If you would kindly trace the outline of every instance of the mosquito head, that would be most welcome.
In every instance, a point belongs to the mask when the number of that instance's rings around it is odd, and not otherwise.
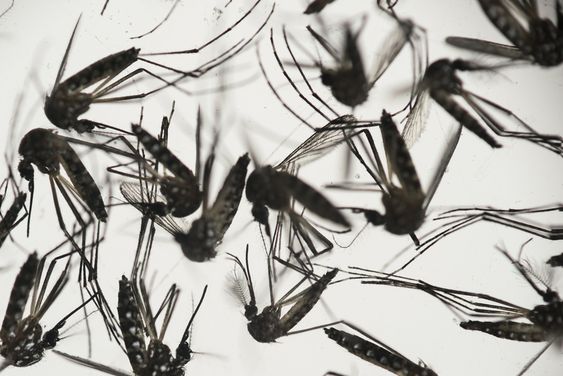
[[[32,165],[26,158],[22,159],[18,165],[18,171],[21,177],[28,181],[31,186],[33,184],[34,176],[34,170]]]
[[[82,93],[64,93],[67,95],[62,95],[58,93],[58,90],[62,90],[60,86],[55,93],[50,96],[46,96],[44,111],[46,116],[52,124],[59,128],[64,129],[74,128],[78,121],[78,117],[88,111],[90,105],[92,101],[91,95]]]
[[[245,312],[244,314],[247,319],[247,320],[251,321],[256,317],[258,313],[258,309],[255,303],[256,302],[249,302],[251,303],[245,305]]]
[[[184,366],[191,360],[193,352],[188,342],[183,342],[177,347],[176,352],[176,361],[179,367],[183,367]]]
[[[363,210],[364,215],[367,221],[371,224],[375,226],[379,226],[384,224],[386,221],[385,216],[379,213],[379,212],[375,210],[371,210],[365,209],[367,210]]]
[[[53,328],[45,332],[42,339],[42,344],[45,349],[51,349],[55,347],[60,338],[59,335],[59,331],[66,322],[64,321],[63,321]]]

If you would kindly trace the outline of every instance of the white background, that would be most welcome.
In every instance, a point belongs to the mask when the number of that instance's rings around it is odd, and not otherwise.
[[[154,33],[142,39],[128,39],[149,30],[164,17],[172,3],[164,0],[111,0],[104,16],[99,16],[103,1],[18,1],[0,21],[1,66],[0,115],[0,139],[12,153],[25,133],[35,127],[52,128],[42,111],[44,95],[50,91],[74,24],[81,13],[82,18],[69,58],[65,77],[107,55],[135,45],[146,52],[193,48],[227,27],[250,7],[249,1],[235,0],[225,9],[225,1],[182,1],[167,23]],[[243,254],[245,244],[250,243],[252,268],[260,309],[268,302],[265,262],[257,224],[250,222],[250,205],[244,199],[216,259],[203,265],[189,262],[169,235],[159,229],[149,272],[156,280],[151,292],[156,306],[171,283],[177,282],[183,291],[165,341],[174,349],[191,312],[192,299],[197,300],[204,285],[209,284],[209,293],[196,320],[192,344],[193,349],[207,354],[196,355],[186,368],[187,375],[321,375],[329,369],[351,375],[383,375],[389,373],[350,354],[318,331],[282,338],[275,344],[257,344],[248,333],[242,307],[230,296],[228,287],[233,265],[224,252]],[[244,134],[248,136],[261,164],[275,163],[310,134],[272,95],[257,67],[253,46],[226,67],[184,87],[193,91],[250,80],[249,84],[221,94],[187,96],[171,88],[140,102],[92,106],[86,117],[125,128],[139,119],[140,105],[144,105],[144,126],[156,134],[162,116],[168,114],[172,101],[176,100],[176,113],[171,128],[171,147],[188,165],[193,167],[195,111],[201,104],[208,133],[213,125],[221,130],[220,156],[213,179],[214,193],[229,167],[246,150]],[[463,332],[453,314],[430,296],[414,291],[341,283],[326,290],[321,301],[295,330],[344,318],[416,361],[421,358],[440,375],[514,375],[544,345],[510,342],[476,332]],[[430,209],[432,213],[462,205],[492,205],[502,208],[552,204],[561,199],[563,179],[559,156],[524,142],[499,139],[504,147],[496,151],[465,131]],[[529,308],[542,302],[494,246],[503,244],[514,256],[528,235],[483,222],[447,238],[405,271],[405,275],[448,287],[488,293]],[[462,76],[467,88],[513,110],[541,133],[561,133],[563,82],[563,68],[518,67],[495,73],[480,73]],[[447,35],[471,36],[505,43],[504,38],[485,17],[477,2],[466,0],[430,1],[400,0],[396,10],[402,16],[411,18],[428,31],[431,61],[444,57],[472,57],[485,64],[495,60],[448,48],[443,41]],[[314,54],[316,50],[304,26],[318,22],[301,14],[305,4],[301,1],[282,1],[267,28],[261,33],[259,47],[267,70],[283,99],[317,127],[326,123],[292,92],[274,61],[268,37],[271,26],[283,60],[290,60],[281,37],[282,25]],[[116,304],[119,277],[129,274],[141,215],[132,208],[118,207],[111,210],[106,241],[101,245],[100,281],[113,308]],[[344,19],[357,29],[363,14],[369,18],[360,40],[366,67],[371,66],[393,25],[370,1],[339,1],[327,7],[322,17],[329,27],[328,38],[338,46]],[[349,249],[335,249],[318,262],[339,267],[353,265],[379,269],[400,250],[410,245],[410,238],[393,236],[370,226]],[[25,250],[43,253],[64,238],[56,223],[47,179],[36,172],[36,195],[30,239],[26,239],[23,225],[12,234]],[[368,101],[354,112],[362,119],[378,119],[382,108],[397,109],[403,104],[410,77],[410,54],[405,50],[371,93]],[[426,187],[454,121],[434,105],[426,130],[413,150],[413,160]],[[200,55],[156,60],[189,70],[251,34],[267,15],[271,2],[264,0],[243,24]],[[107,337],[97,314],[92,315],[93,360],[125,370],[129,369],[127,358]],[[27,255],[9,240],[1,250],[0,310],[4,310],[14,277]],[[301,170],[304,179],[317,187],[344,180],[340,151]],[[5,375],[60,374],[100,374],[48,353],[43,361],[30,368],[5,370]],[[107,161],[101,153],[77,148],[105,195],[119,201],[118,180],[113,178],[112,193],[104,182]],[[80,302],[77,288],[72,282],[41,322],[49,328]],[[83,321],[69,330],[56,348],[75,355],[87,356],[86,332]],[[536,238],[526,248],[525,254],[540,270],[547,258],[562,251],[559,243]],[[530,370],[529,375],[555,375],[563,365],[560,348],[552,347]],[[378,193],[358,194],[326,191],[338,205],[380,207]],[[305,70],[317,91],[342,114],[348,112],[322,87],[314,70]],[[124,92],[132,94],[159,85],[152,79],[130,85]],[[10,123],[17,98],[24,92],[18,124]],[[291,276],[274,287],[279,298],[297,277]],[[543,13],[552,16],[553,1],[542,1]],[[538,217],[542,223],[561,223],[560,216]],[[352,217],[356,231],[364,224],[362,216]],[[339,243],[348,243],[352,234],[338,236]],[[436,226],[431,221],[418,232],[422,234]],[[357,181],[367,181],[365,174],[358,168]],[[16,126],[14,139],[7,138],[11,126]],[[288,65],[288,71],[297,80],[297,71]],[[294,48],[301,62],[308,58]],[[16,167],[18,155],[12,155],[11,163]],[[323,63],[330,64],[328,56],[323,55]]]

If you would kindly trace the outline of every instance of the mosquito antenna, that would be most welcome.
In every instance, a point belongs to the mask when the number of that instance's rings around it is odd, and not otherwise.
[[[190,336],[191,330],[191,326],[194,320],[196,315],[200,308],[202,304],[208,288],[208,285],[206,285],[203,291],[200,299],[196,307],[191,316],[184,332],[182,336],[181,343],[183,343],[187,341]]]

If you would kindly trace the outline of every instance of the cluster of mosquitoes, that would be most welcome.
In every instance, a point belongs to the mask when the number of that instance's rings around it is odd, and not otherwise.
[[[10,232],[17,226],[26,226],[30,233],[36,172],[48,176],[49,188],[63,242],[41,256],[31,251],[15,277],[0,330],[0,368],[36,366],[50,350],[67,360],[109,375],[169,376],[184,375],[186,364],[192,360],[191,337],[192,324],[205,300],[207,285],[201,293],[174,352],[164,337],[179,297],[180,287],[173,283],[157,308],[151,307],[145,276],[155,236],[161,229],[170,234],[189,262],[204,264],[220,256],[233,261],[232,290],[242,303],[249,336],[259,343],[283,342],[283,337],[316,330],[326,332],[327,340],[365,361],[396,375],[427,376],[439,374],[421,361],[415,361],[344,318],[306,328],[299,326],[301,320],[317,307],[324,291],[335,283],[382,285],[425,292],[452,310],[464,331],[475,331],[507,341],[540,342],[546,345],[524,365],[518,375],[524,374],[549,347],[563,339],[563,300],[526,262],[496,247],[543,301],[534,307],[522,307],[500,298],[477,291],[456,290],[398,274],[443,238],[477,222],[491,222],[553,241],[563,239],[561,227],[543,226],[525,219],[521,215],[562,211],[561,203],[518,209],[485,207],[453,208],[437,215],[443,224],[429,234],[419,238],[415,233],[425,221],[427,209],[461,137],[475,137],[493,149],[501,148],[506,138],[518,139],[563,157],[563,139],[559,135],[538,133],[515,113],[467,89],[458,73],[494,72],[515,64],[533,65],[539,70],[563,64],[563,3],[554,1],[555,21],[540,17],[536,0],[476,0],[488,20],[496,27],[501,43],[459,36],[447,37],[447,44],[497,59],[495,65],[460,59],[428,61],[425,29],[400,15],[400,1],[373,1],[374,17],[387,17],[395,26],[372,71],[366,71],[358,43],[359,31],[345,22],[342,47],[335,47],[320,28],[306,27],[317,48],[331,57],[329,66],[311,56],[321,82],[338,102],[350,109],[350,114],[338,114],[315,91],[293,50],[299,46],[286,29],[269,29],[269,21],[276,10],[275,3],[257,0],[231,25],[206,42],[189,50],[152,53],[133,47],[102,57],[70,75],[64,71],[80,21],[73,28],[52,88],[44,100],[44,114],[55,128],[34,128],[18,140],[18,158],[6,158],[8,175],[1,183],[0,243],[15,242]],[[312,134],[276,165],[259,165],[249,145],[227,172],[214,199],[208,196],[219,136],[216,131],[207,156],[202,156],[202,114],[198,110],[195,143],[197,154],[195,166],[188,166],[168,146],[168,135],[174,109],[163,118],[159,135],[150,134],[138,120],[126,130],[88,118],[89,107],[101,103],[134,101],[199,78],[254,49],[261,80],[268,85],[272,99],[310,129]],[[108,176],[119,179],[120,201],[137,209],[141,224],[131,272],[118,281],[117,308],[110,305],[99,282],[98,255],[110,204],[74,148],[77,144],[120,160],[118,164],[106,167]],[[400,268],[390,273],[358,265],[340,269],[322,264],[318,256],[338,250],[328,234],[353,231],[349,217],[362,215],[370,226],[377,226],[394,235],[409,236],[418,253]],[[338,206],[298,174],[301,167],[328,154],[337,147],[344,147],[350,161],[366,172],[381,198],[383,210]],[[86,322],[92,314],[102,316],[109,338],[129,360],[131,370],[120,370],[95,360],[56,350],[67,320],[82,313]],[[248,201],[267,256],[270,305],[258,306],[249,259],[251,248],[248,244],[239,257],[223,249],[222,242],[236,216],[241,200]],[[353,115],[354,108],[367,100],[371,90],[404,48],[412,50],[412,84],[409,97],[401,111],[383,111],[378,119],[360,120]],[[458,124],[441,157],[428,189],[423,189],[409,148],[424,126],[424,106],[439,106]],[[257,13],[260,19],[253,33],[191,71],[170,67],[156,60],[160,54],[198,54]],[[314,126],[290,108],[271,81],[257,45],[266,45],[292,92],[327,120],[325,126]],[[83,303],[71,308],[52,328],[44,329],[41,321],[62,294],[76,268]],[[115,92],[140,77],[156,80],[160,86],[150,91],[121,95]],[[299,282],[280,298],[275,300],[272,286],[289,274],[297,274]],[[320,18],[335,0],[313,0],[303,11],[310,17]],[[563,267],[563,253],[546,260],[549,268]],[[301,91],[289,71],[298,73],[311,95]],[[288,50],[291,62],[280,59],[280,47]],[[353,189],[351,183],[331,188]],[[497,114],[506,114],[504,123],[497,120]],[[382,148],[373,135],[380,132]],[[167,74],[157,73],[152,68],[164,69]],[[324,375],[343,375],[329,370]],[[73,216],[63,215],[63,208]]]

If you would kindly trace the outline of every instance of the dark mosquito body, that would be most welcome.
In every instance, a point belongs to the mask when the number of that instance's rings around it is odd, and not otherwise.
[[[69,178],[72,186],[76,191],[81,199],[99,221],[105,222],[108,216],[100,191],[95,182],[76,153],[69,144],[64,137],[59,136],[50,130],[42,128],[35,128],[27,133],[22,139],[18,151],[22,158],[18,168],[21,176],[29,182],[31,188],[34,184],[32,163],[36,165],[40,172],[49,175],[52,185],[55,181],[60,189],[63,185],[60,173],[62,165]]]
[[[217,255],[216,247],[221,243],[226,232],[230,226],[238,209],[244,188],[248,165],[250,161],[248,154],[244,154],[238,159],[229,172],[212,206],[208,208],[204,207],[201,217],[193,221],[189,230],[187,233],[177,233],[174,235],[177,242],[181,244],[182,250],[185,256],[192,261],[203,262],[213,258]],[[204,195],[209,195],[209,187],[204,187]]]
[[[461,59],[452,60],[446,59],[441,59],[432,63],[427,69],[421,84],[421,90],[427,90],[431,98],[435,101],[457,121],[484,141],[494,149],[503,146],[487,131],[486,127],[499,136],[523,139],[532,142],[560,155],[563,154],[562,144],[563,140],[559,135],[543,135],[536,132],[527,124],[509,110],[493,102],[465,89],[461,80],[457,75],[457,71],[490,71],[494,68]],[[515,119],[525,131],[508,131],[485,109],[484,104]],[[461,105],[455,98],[461,98],[480,118],[482,123]]]
[[[310,26],[306,28],[319,44],[334,60],[337,64],[332,68],[324,66],[321,62],[314,60],[314,64],[321,70],[321,82],[331,90],[332,94],[340,103],[353,108],[363,103],[368,99],[369,93],[375,84],[379,80],[406,45],[410,45],[413,51],[413,61],[415,72],[414,82],[418,82],[427,64],[426,59],[420,45],[422,37],[420,28],[415,25],[412,21],[399,19],[392,13],[387,12],[397,21],[397,27],[386,39],[386,44],[378,56],[377,65],[376,63],[369,73],[365,71],[362,55],[358,43],[358,39],[362,30],[363,26],[356,32],[352,32],[350,24],[345,24],[344,46],[340,57],[336,48]]]
[[[545,348],[526,365],[522,373],[555,341],[560,341],[563,335],[563,302],[557,293],[520,261],[513,260],[505,250],[499,249],[516,268],[523,277],[542,298],[545,303],[528,309],[486,294],[450,289],[433,285],[423,281],[376,272],[361,268],[352,268],[353,279],[361,279],[363,284],[385,285],[420,290],[438,299],[457,314],[464,318],[485,318],[495,321],[472,320],[465,320],[460,323],[461,327],[467,330],[480,331],[499,338],[524,342],[548,342]],[[529,322],[513,321],[521,318]]]
[[[232,167],[226,177],[213,205],[207,208],[207,197],[209,190],[208,184],[209,178],[204,178],[205,184],[203,188],[204,206],[201,217],[193,222],[189,228],[186,223],[167,214],[162,202],[151,201],[148,193],[143,193],[142,185],[131,183],[122,183],[120,189],[126,200],[143,213],[151,216],[154,221],[172,235],[180,245],[185,256],[192,261],[203,262],[215,257],[217,245],[221,242],[226,232],[230,226],[238,209],[239,204],[242,197],[249,159],[248,154],[243,154]],[[211,173],[210,167],[206,175]],[[213,156],[208,161],[213,160]]]
[[[63,270],[49,291],[46,288],[57,259],[70,256],[66,255],[57,257],[49,266],[43,281],[41,280],[45,264],[45,258],[39,259],[36,253],[32,253],[21,268],[14,282],[0,331],[0,354],[4,359],[0,366],[0,370],[9,366],[22,367],[30,366],[40,361],[43,357],[46,350],[53,349],[59,340],[59,332],[65,324],[67,319],[87,304],[94,296],[72,311],[50,329],[44,332],[40,322],[44,315],[58,298],[68,281],[68,276],[70,257]],[[25,308],[31,295],[32,299],[30,313],[24,318]]]
[[[540,65],[548,67],[559,65],[563,60],[563,13],[561,4],[559,0],[554,0],[554,6],[557,18],[557,25],[549,19],[540,17],[538,11],[538,1],[534,0],[529,1],[509,0],[479,0],[479,4],[488,18],[506,38],[510,41],[512,45],[501,44],[478,39],[461,37],[447,37],[446,42],[454,46],[482,53],[508,58],[512,60],[527,60]]]
[[[386,173],[372,136],[367,130],[362,131],[358,141],[350,140],[349,145],[352,152],[364,167],[382,193],[382,202],[385,209],[384,215],[373,209],[351,208],[354,212],[362,212],[369,223],[376,226],[384,225],[385,230],[393,234],[400,235],[410,234],[413,240],[417,241],[414,233],[424,222],[426,215],[426,210],[436,190],[456,147],[460,134],[460,130],[454,135],[443,155],[440,163],[429,188],[426,194],[422,188],[409,151],[390,114],[383,110],[380,127],[388,168]],[[372,163],[368,164],[361,153],[361,149],[370,153],[369,157]],[[395,176],[400,184],[399,187],[392,181]]]
[[[368,99],[369,93],[373,87],[407,44],[411,46],[413,54],[413,64],[414,82],[418,82],[427,65],[426,51],[421,42],[426,37],[422,36],[423,30],[409,20],[400,19],[392,12],[387,12],[397,23],[397,27],[386,40],[386,44],[379,56],[377,62],[369,72],[365,70],[361,52],[358,43],[358,39],[363,29],[364,23],[357,32],[353,32],[349,24],[344,25],[345,32],[344,45],[341,52],[309,25],[307,29],[316,42],[327,52],[336,63],[335,67],[328,67],[324,65],[314,57],[292,37],[292,39],[309,58],[313,63],[313,67],[320,69],[320,76],[322,84],[330,88],[333,97],[343,104],[353,108],[363,103]],[[285,44],[294,64],[298,70],[312,96],[335,115],[339,116],[314,90],[303,72],[301,65],[296,59],[288,40],[288,36],[284,28],[283,35]],[[306,102],[318,112],[321,112],[312,103],[303,96],[283,66],[277,52],[273,38],[273,33],[271,33],[271,45],[278,64],[291,85]],[[321,113],[327,121],[330,119]]]
[[[162,342],[179,296],[180,291],[175,284],[171,286],[156,314],[165,313],[160,332],[156,327],[156,317],[152,311],[144,283],[142,279],[138,282],[128,280],[124,275],[119,283],[118,305],[117,309],[124,347],[134,376],[181,376],[185,374],[184,367],[192,358],[193,351],[190,346],[190,329],[194,319],[203,302],[207,289],[206,285],[200,300],[189,321],[178,346],[173,353],[168,345]],[[125,376],[131,374],[90,360],[58,351],[54,351],[58,354],[73,362],[113,375]]]
[[[198,53],[229,32],[251,14],[262,0],[257,0],[250,9],[230,27],[209,41],[196,48],[185,50],[141,54],[141,49],[133,47],[107,56],[95,62],[66,79],[62,81],[63,76],[71,46],[78,26],[79,20],[75,25],[58,72],[52,91],[46,98],[44,109],[47,118],[56,126],[65,130],[72,129],[80,133],[85,132],[90,132],[95,128],[121,130],[108,125],[86,119],[79,119],[89,108],[91,104],[100,103],[119,102],[143,98],[169,86],[174,86],[186,77],[197,78],[224,63],[235,56],[252,41],[265,25],[273,12],[273,7],[265,21],[249,39],[240,41],[229,49],[218,56],[190,71],[179,70],[150,60],[143,56],[193,54]],[[163,82],[163,86],[144,93],[120,96],[111,96],[132,79],[141,74],[145,74]],[[159,75],[145,68],[138,68],[118,79],[113,80],[128,68],[139,61],[156,66],[180,75],[171,81],[167,81]],[[97,85],[92,92],[85,92],[85,89]]]
[[[238,295],[245,308],[245,316],[248,321],[247,328],[250,334],[256,341],[266,343],[275,342],[278,338],[307,331],[309,329],[294,331],[290,331],[294,326],[298,324],[320,299],[322,293],[338,272],[338,269],[333,269],[322,276],[310,286],[293,296],[289,296],[301,284],[307,280],[307,276],[291,289],[283,298],[276,302],[273,301],[273,294],[270,290],[271,305],[267,306],[259,313],[256,303],[254,288],[248,262],[248,245],[246,251],[246,267],[236,256],[230,255],[235,263],[241,270],[244,276],[250,298],[248,302],[242,293]],[[292,304],[287,312],[282,315],[282,307]],[[235,287],[240,292],[244,291],[244,287],[239,285]]]
[[[379,367],[383,368],[396,375],[403,376],[436,376],[437,374],[423,363],[418,364],[410,360],[400,353],[355,326],[345,323],[350,327],[370,339],[368,340],[345,331],[333,328],[325,328],[324,331],[330,339],[354,355]],[[334,374],[331,372],[324,375]]]
[[[417,254],[408,261],[400,268],[396,272],[404,269],[434,245],[444,238],[462,229],[471,225],[482,221],[494,223],[521,231],[550,240],[559,240],[563,239],[563,227],[559,225],[557,226],[546,226],[520,216],[524,215],[563,211],[563,205],[554,205],[531,208],[515,209],[499,209],[488,207],[462,208],[449,210],[442,213],[433,220],[448,221],[448,222],[421,238],[421,242],[417,246]]]

